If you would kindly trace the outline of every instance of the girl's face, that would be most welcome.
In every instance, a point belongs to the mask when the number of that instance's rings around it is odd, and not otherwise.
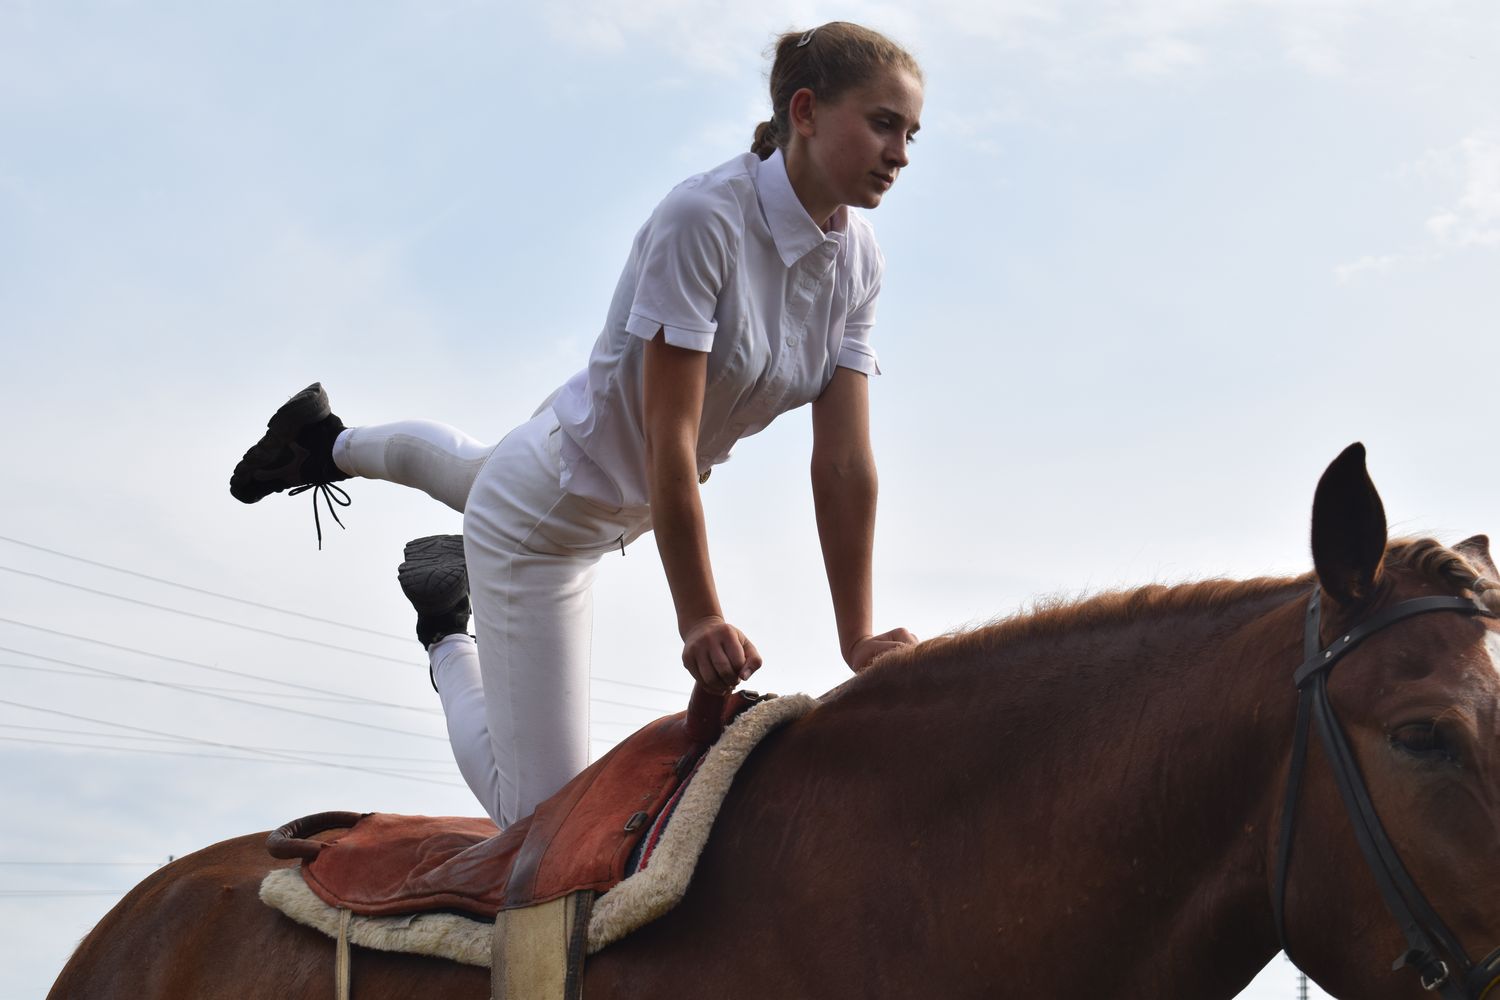
[[[850,89],[833,102],[819,102],[809,90],[793,97],[792,116],[806,155],[807,179],[813,188],[805,202],[828,207],[829,214],[841,204],[867,209],[876,207],[908,161],[908,147],[918,129],[924,91],[919,80],[907,70],[893,68],[885,70],[863,86]],[[798,116],[798,96],[807,93],[805,115]]]

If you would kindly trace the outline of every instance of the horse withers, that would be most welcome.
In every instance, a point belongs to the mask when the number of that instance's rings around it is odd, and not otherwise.
[[[1284,944],[1297,963],[1334,997],[1381,1000],[1439,994],[1476,1000],[1488,991],[1483,962],[1500,933],[1500,623],[1500,578],[1481,535],[1449,548],[1430,540],[1388,542],[1382,504],[1353,445],[1323,475],[1313,505],[1314,573],[1296,579],[1221,580],[1112,593],[1037,610],[888,656],[763,744],[736,778],[684,900],[671,912],[589,959],[583,994],[590,1000],[878,997],[1231,998]],[[256,890],[272,862],[260,833],[210,847],[159,870],[130,892],[84,940],[54,986],[52,998],[324,998],[333,992],[333,942],[263,906]],[[424,958],[356,949],[352,982],[359,1000],[413,996],[486,997],[488,971]],[[1326,742],[1320,709],[1288,795],[1298,714],[1297,674],[1323,689],[1344,743]],[[1426,597],[1449,599],[1364,636],[1361,626]],[[1364,810],[1341,781],[1366,788],[1378,843]],[[1339,662],[1333,671],[1302,667],[1327,651]]]

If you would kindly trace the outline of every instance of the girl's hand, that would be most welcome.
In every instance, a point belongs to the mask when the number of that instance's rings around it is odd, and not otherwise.
[[[878,635],[866,636],[856,640],[846,655],[846,659],[854,672],[859,673],[869,667],[876,659],[896,649],[914,645],[918,642],[917,637],[906,628],[898,628]]]
[[[746,680],[762,665],[762,659],[755,646],[742,631],[716,616],[702,618],[685,631],[682,659],[685,667],[692,676],[714,691],[729,692],[741,681]]]

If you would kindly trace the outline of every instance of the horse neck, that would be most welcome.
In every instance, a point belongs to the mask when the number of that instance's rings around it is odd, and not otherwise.
[[[1290,676],[1300,656],[1301,582],[1285,581],[1211,612],[1165,601],[1155,612],[1081,624],[1077,629],[1005,639],[1002,627],[994,644],[961,640],[882,667],[830,703],[827,723],[844,730],[875,784],[903,788],[901,814],[920,818],[938,868],[957,880],[997,886],[998,920],[1026,913],[1028,907],[1064,906],[1077,915],[1096,907],[1100,935],[1128,927],[1150,944],[1118,961],[1138,961],[1139,995],[1230,996],[1276,951],[1267,894],[1271,820],[1276,811],[1295,703]],[[1204,948],[1207,939],[1244,941],[1239,957]],[[1073,926],[1094,923],[1082,914]]]

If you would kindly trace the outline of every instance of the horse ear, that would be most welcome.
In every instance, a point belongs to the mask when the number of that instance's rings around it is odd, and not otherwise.
[[[1317,577],[1324,591],[1342,605],[1357,602],[1373,595],[1383,560],[1387,539],[1387,526],[1382,502],[1366,470],[1364,445],[1356,443],[1346,448],[1329,466],[1319,481],[1314,498],[1312,525],[1312,548]]]
[[[1490,554],[1488,537],[1483,534],[1478,534],[1456,544],[1452,547],[1491,580],[1500,580],[1500,573]]]

